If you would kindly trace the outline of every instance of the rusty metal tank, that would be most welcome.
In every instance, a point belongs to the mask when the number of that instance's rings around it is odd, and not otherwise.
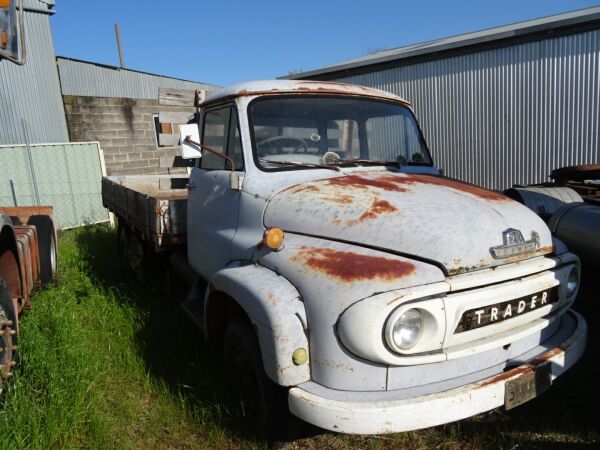
[[[589,164],[587,165],[565,167],[554,170],[550,176],[554,181],[543,185],[525,186],[516,186],[505,191],[506,195],[522,203],[535,212],[546,221],[553,235],[565,243],[570,250],[579,255],[583,263],[596,267],[600,267],[600,164]]]
[[[600,207],[587,203],[573,203],[564,206],[554,213],[548,222],[549,227],[554,235],[563,241],[571,251],[577,254],[585,264],[589,264],[600,269]]]

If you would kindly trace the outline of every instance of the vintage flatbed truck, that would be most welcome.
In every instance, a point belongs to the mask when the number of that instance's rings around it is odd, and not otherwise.
[[[56,233],[52,216],[52,207],[8,207],[0,206],[0,392],[7,378],[12,375],[12,368],[15,364],[19,329],[19,317],[22,311],[31,307],[31,294],[42,286],[54,280],[56,273],[57,252],[56,243]]]
[[[212,93],[200,105],[193,122],[181,127],[182,156],[194,164],[190,175],[104,177],[102,184],[103,204],[118,216],[120,243],[134,266],[150,254],[163,254],[193,283],[182,307],[203,330],[207,340],[223,346],[226,373],[244,410],[264,437],[281,429],[288,412],[319,427],[346,433],[385,433],[412,430],[450,422],[499,407],[512,408],[538,395],[580,358],[586,344],[586,320],[571,308],[579,287],[580,262],[534,213],[505,195],[442,176],[434,165],[408,101],[382,91],[344,84],[291,81],[248,82]]]

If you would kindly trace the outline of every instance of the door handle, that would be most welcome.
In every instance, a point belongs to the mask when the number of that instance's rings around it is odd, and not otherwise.
[[[197,185],[193,182],[190,182],[186,184],[186,188],[189,190],[191,190],[196,189]]]

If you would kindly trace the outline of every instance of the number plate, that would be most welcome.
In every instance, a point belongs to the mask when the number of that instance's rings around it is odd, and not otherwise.
[[[505,386],[505,409],[508,410],[520,405],[534,398],[549,388],[551,384],[551,367],[549,363],[539,367],[535,370],[529,373],[525,374],[507,382]]]

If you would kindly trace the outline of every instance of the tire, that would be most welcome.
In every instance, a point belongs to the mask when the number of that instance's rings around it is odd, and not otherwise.
[[[257,438],[269,441],[284,439],[291,416],[287,406],[287,390],[277,385],[267,377],[263,367],[261,353],[256,335],[248,321],[236,317],[231,320],[226,329],[224,341],[224,362],[226,379],[232,391],[238,410],[243,417],[249,431],[255,434]]]
[[[49,216],[41,215],[38,215],[29,217],[28,225],[34,225],[37,230],[39,255],[40,259],[40,278],[42,285],[48,284],[56,279],[57,261],[57,250],[55,228],[52,220]]]
[[[124,259],[125,253],[125,249],[127,244],[128,234],[130,232],[125,225],[124,226],[119,218],[117,226],[117,250],[119,255]]]
[[[0,275],[0,391],[3,390],[3,386],[6,379],[12,375],[12,369],[15,364],[16,348],[18,339],[16,334],[17,324],[17,317],[9,290],[4,280]]]

